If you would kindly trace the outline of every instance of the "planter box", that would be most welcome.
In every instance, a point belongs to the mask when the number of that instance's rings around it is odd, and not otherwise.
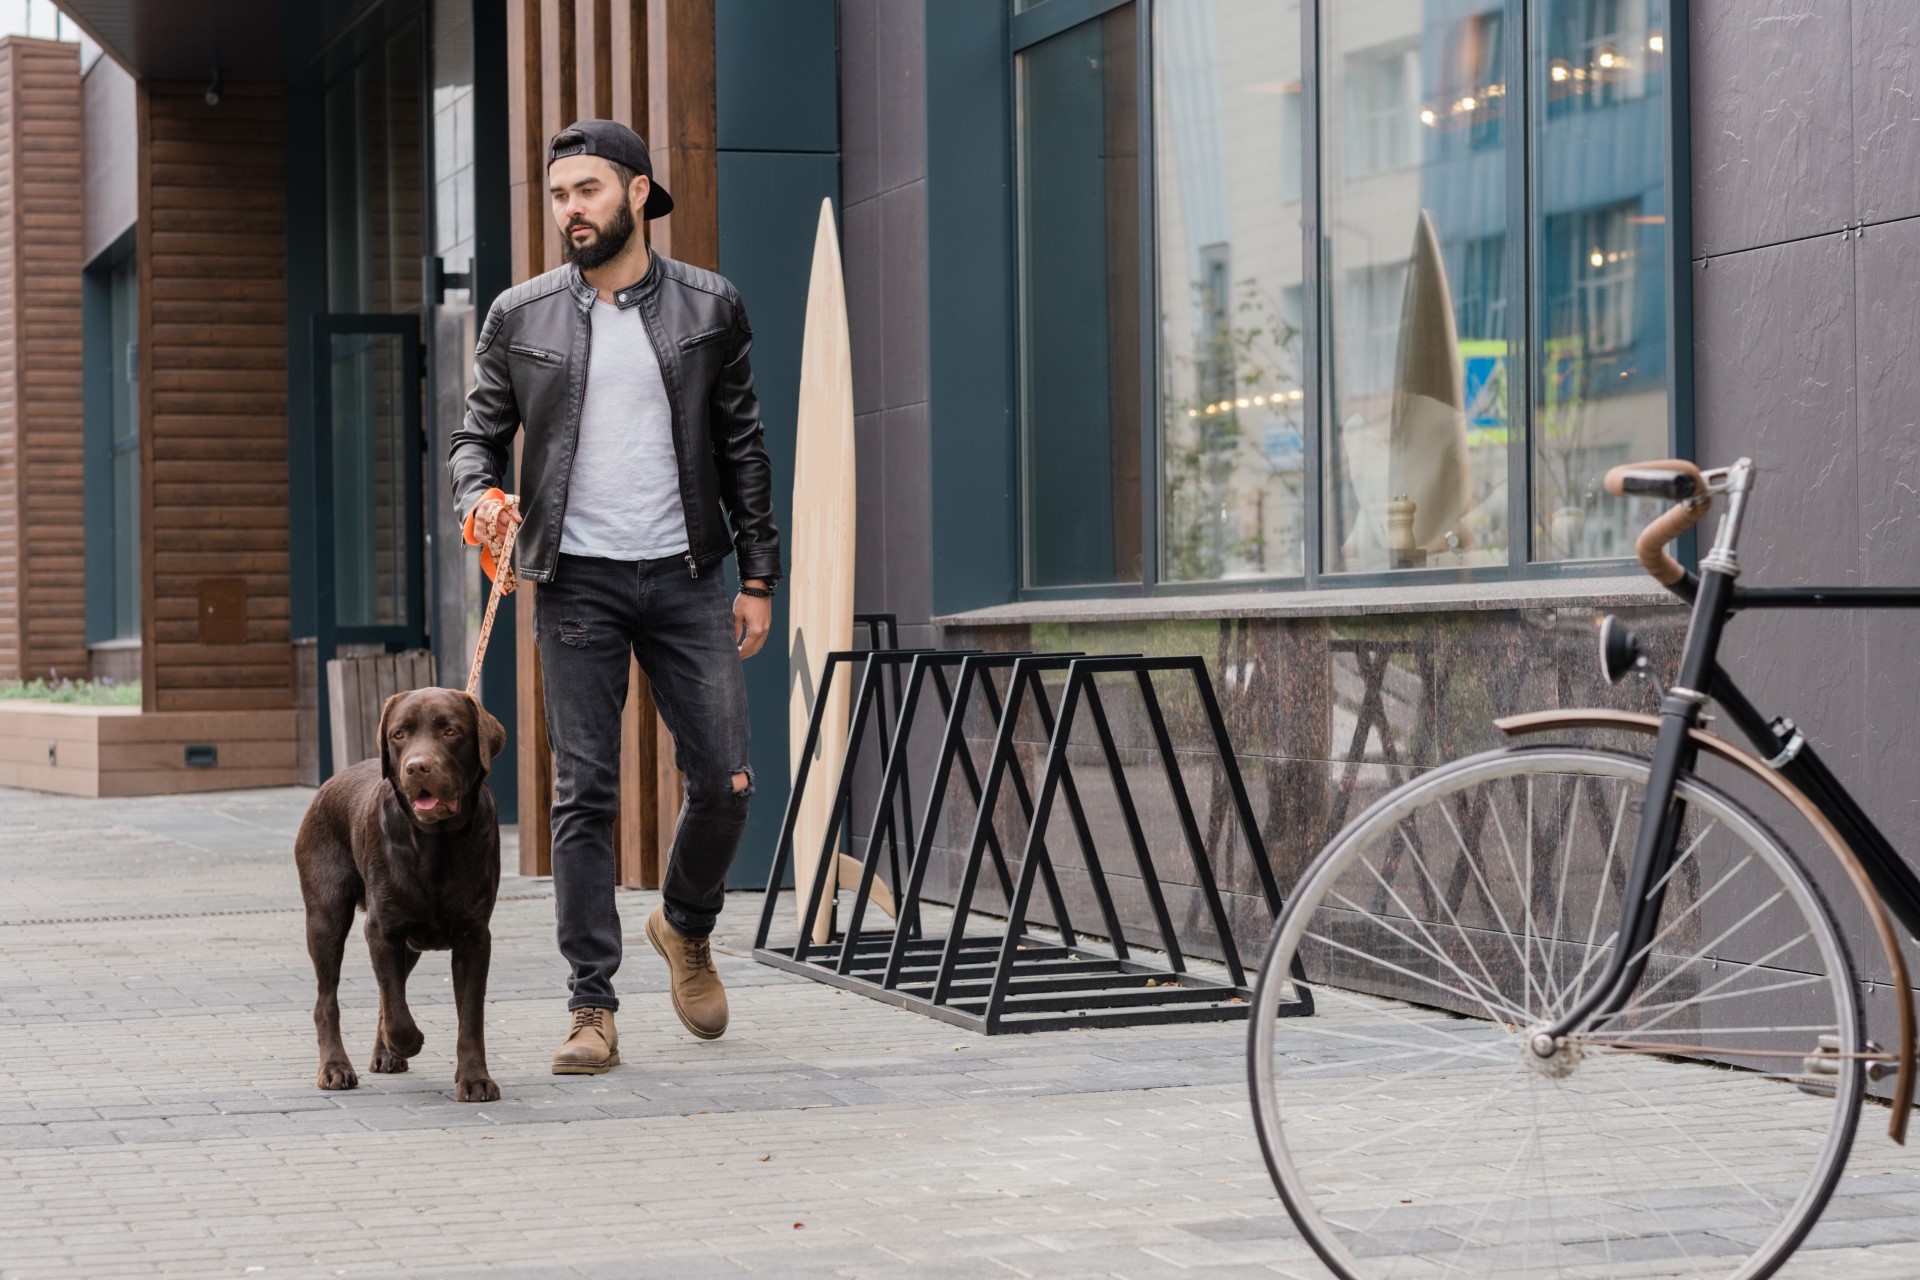
[[[296,780],[295,712],[291,710],[218,712],[146,712],[130,707],[89,707],[10,699],[0,703],[0,785],[89,797],[152,795],[294,784]]]

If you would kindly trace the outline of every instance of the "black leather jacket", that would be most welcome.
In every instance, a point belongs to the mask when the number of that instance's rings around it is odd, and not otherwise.
[[[655,254],[643,279],[614,293],[619,307],[639,307],[659,361],[669,401],[687,533],[689,570],[698,575],[736,551],[740,578],[776,581],[781,575],[778,533],[772,519],[772,475],[748,358],[753,337],[742,301],[733,286],[719,275]],[[523,521],[515,546],[516,568],[537,583],[551,580],[557,561],[587,377],[594,289],[571,264],[515,286],[494,301],[477,342],[474,385],[462,426],[452,434],[448,466],[456,509],[462,521],[490,487],[510,488],[513,437],[524,423],[526,430],[518,492]]]

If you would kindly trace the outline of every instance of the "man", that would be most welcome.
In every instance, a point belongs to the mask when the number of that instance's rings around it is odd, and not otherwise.
[[[616,121],[584,119],[552,138],[548,166],[551,211],[566,241],[569,264],[512,288],[493,303],[477,343],[474,389],[450,450],[451,482],[468,541],[484,543],[488,571],[506,573],[501,542],[514,524],[519,572],[536,583],[534,621],[556,777],[551,846],[560,950],[570,966],[570,1034],[552,1059],[555,1074],[598,1074],[619,1063],[613,980],[623,952],[615,903],[612,825],[618,809],[620,729],[631,653],[639,660],[675,744],[687,794],[669,855],[662,902],[646,923],[647,938],[669,963],[673,1008],[692,1034],[709,1040],[725,1032],[728,1004],[708,947],[752,792],[742,660],[760,650],[770,626],[772,588],[780,574],[778,533],[771,519],[771,475],[748,358],[753,336],[739,294],[720,276],[652,253],[637,226],[671,211],[672,197],[655,182],[643,139]],[[517,429],[526,431],[516,508],[501,495]],[[729,604],[721,561],[736,553],[741,591]]]

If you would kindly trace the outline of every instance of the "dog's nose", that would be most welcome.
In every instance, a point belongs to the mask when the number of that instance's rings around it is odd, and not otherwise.
[[[430,772],[432,768],[431,761],[423,757],[416,756],[406,760],[404,764],[405,772],[409,777]]]

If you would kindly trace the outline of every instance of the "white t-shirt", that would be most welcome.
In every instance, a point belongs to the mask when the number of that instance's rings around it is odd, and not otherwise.
[[[685,554],[689,546],[672,434],[671,410],[657,359],[639,307],[624,309],[596,298],[592,308],[590,361],[561,537],[562,553],[618,560],[654,559]]]

